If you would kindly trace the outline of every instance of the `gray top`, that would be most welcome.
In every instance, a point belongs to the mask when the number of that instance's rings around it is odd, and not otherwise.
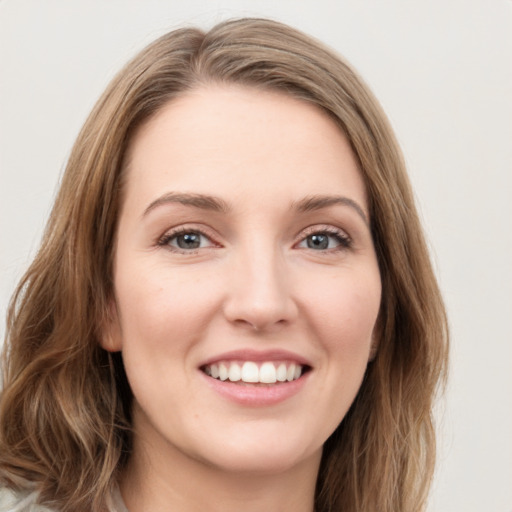
[[[31,492],[27,491],[23,492],[16,492],[6,488],[0,488],[0,512],[58,512],[57,510],[51,509],[43,506],[36,503],[37,497],[37,492]],[[114,510],[110,512],[128,512],[117,486],[113,493]]]

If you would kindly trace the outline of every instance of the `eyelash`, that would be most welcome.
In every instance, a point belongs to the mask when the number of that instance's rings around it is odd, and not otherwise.
[[[209,240],[213,247],[217,245],[214,241],[212,236],[204,232],[204,230],[182,226],[164,234],[158,241],[157,244],[159,246],[164,247],[174,252],[182,254],[193,254],[197,253],[199,249],[205,249],[203,248],[198,248],[193,250],[187,249],[182,249],[178,247],[171,246],[170,243],[173,239],[175,239],[181,235],[191,234],[195,234],[205,238]]]
[[[338,244],[338,246],[320,251],[314,251],[319,252],[327,253],[347,250],[352,248],[353,244],[352,239],[342,230],[329,226],[320,226],[316,225],[306,229],[301,235],[300,243],[305,242],[309,236],[316,235],[325,235],[334,238]]]
[[[207,249],[212,247],[219,246],[214,240],[212,236],[200,229],[183,226],[164,234],[157,242],[158,246],[167,248],[173,252],[190,255],[195,254],[201,249]],[[332,253],[347,250],[352,248],[353,243],[351,239],[344,231],[328,226],[314,226],[306,229],[302,234],[299,241],[294,244],[294,246],[306,242],[308,238],[314,235],[327,236],[335,239],[338,245],[336,247],[317,250],[311,248],[307,248],[315,252],[325,253]],[[193,234],[207,238],[212,245],[209,247],[200,247],[196,249],[183,249],[169,245],[172,241],[181,235]]]

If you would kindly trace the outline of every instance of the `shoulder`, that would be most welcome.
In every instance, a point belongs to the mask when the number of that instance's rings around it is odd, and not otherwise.
[[[23,491],[17,492],[7,488],[0,488],[0,512],[55,512],[48,508],[41,505],[36,504],[37,495],[35,492]]]
[[[15,491],[8,488],[0,487],[0,512],[59,512],[55,510],[36,503],[37,499],[37,493],[28,491]],[[128,512],[117,486],[114,490],[112,498],[114,506],[113,512]]]

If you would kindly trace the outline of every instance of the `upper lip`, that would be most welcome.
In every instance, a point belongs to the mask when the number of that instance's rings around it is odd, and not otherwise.
[[[215,355],[202,362],[198,367],[202,367],[222,361],[235,361],[233,360],[244,361],[260,362],[269,361],[288,361],[305,366],[312,366],[310,362],[306,358],[291,351],[278,349],[261,351],[259,350],[243,349],[245,350],[234,350]]]

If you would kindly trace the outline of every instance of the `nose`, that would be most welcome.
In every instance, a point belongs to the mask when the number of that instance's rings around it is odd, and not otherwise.
[[[273,331],[291,323],[298,315],[298,308],[292,292],[290,275],[283,257],[276,251],[259,251],[241,255],[231,269],[228,286],[228,291],[224,307],[224,314],[228,321],[240,327],[244,327],[256,331]]]

